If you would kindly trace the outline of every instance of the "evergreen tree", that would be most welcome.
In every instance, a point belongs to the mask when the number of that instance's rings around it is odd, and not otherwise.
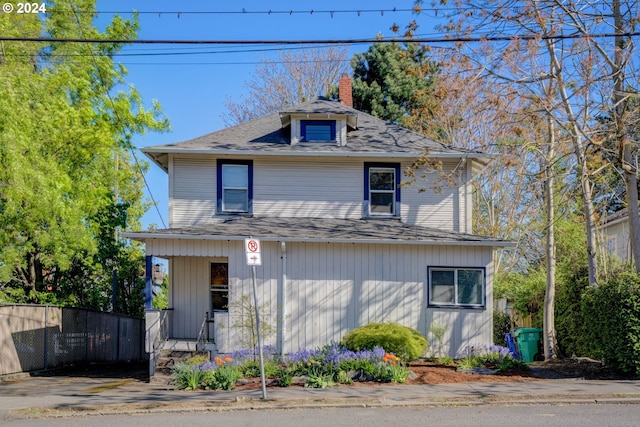
[[[426,48],[416,43],[374,43],[366,52],[356,54],[351,62],[354,71],[353,76],[353,96],[354,108],[371,114],[381,119],[401,125],[405,125],[405,119],[415,111],[420,111],[429,106],[430,92],[437,74],[437,66],[429,57]]]

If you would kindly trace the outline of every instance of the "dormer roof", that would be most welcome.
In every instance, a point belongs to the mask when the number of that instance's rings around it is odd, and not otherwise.
[[[328,120],[346,118],[348,127],[355,130],[357,126],[358,111],[339,103],[322,98],[317,98],[316,101],[328,101],[321,104],[317,102],[308,102],[300,104],[279,113],[283,127],[289,126],[292,117],[303,117],[311,119],[324,119]]]

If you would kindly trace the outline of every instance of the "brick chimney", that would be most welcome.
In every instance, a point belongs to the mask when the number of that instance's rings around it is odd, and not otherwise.
[[[352,82],[350,78],[347,73],[343,73],[339,81],[339,101],[343,104],[349,107],[353,107],[352,90]]]

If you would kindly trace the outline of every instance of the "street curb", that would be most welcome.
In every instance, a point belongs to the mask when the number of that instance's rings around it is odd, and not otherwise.
[[[264,410],[272,411],[277,410],[324,409],[369,408],[373,409],[388,408],[460,407],[495,406],[555,406],[589,404],[640,404],[640,398],[603,397],[597,397],[562,399],[512,399],[508,400],[492,399],[474,399],[464,400],[449,399],[445,401],[426,401],[404,402],[383,401],[377,402],[306,403],[280,404],[248,404],[233,406],[234,401],[217,401],[218,403],[231,404],[226,406],[216,406],[198,405],[187,407],[172,407],[172,402],[165,405],[170,407],[164,407],[115,410],[74,410],[70,408],[62,413],[45,413],[23,416],[12,411],[12,415],[19,419],[38,419],[106,416],[136,415],[186,413],[233,412]],[[31,412],[40,409],[45,411],[51,408],[31,408]]]

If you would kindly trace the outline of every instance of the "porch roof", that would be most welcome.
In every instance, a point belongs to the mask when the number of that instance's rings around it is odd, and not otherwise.
[[[349,243],[371,243],[433,245],[453,245],[503,247],[515,246],[514,242],[483,236],[447,231],[439,229],[410,225],[394,219],[362,219],[306,218],[273,218],[246,216],[222,217],[198,225],[174,228],[123,233],[125,237],[144,242],[151,239],[224,240],[241,240],[250,237],[266,241]]]

